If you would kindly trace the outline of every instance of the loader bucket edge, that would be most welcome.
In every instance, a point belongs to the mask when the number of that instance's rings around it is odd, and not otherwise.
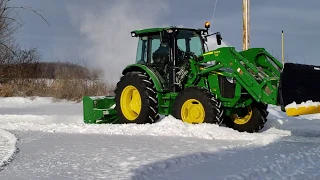
[[[288,116],[295,116],[320,113],[320,96],[320,67],[315,66],[311,65],[292,63],[285,63],[284,66],[282,73],[281,71],[279,91],[280,103],[282,107],[285,111]]]
[[[302,115],[315,114],[320,113],[320,106],[314,105],[305,105],[301,104],[303,105],[299,105],[295,107],[293,107],[289,106],[285,108],[286,114],[289,116],[297,116]]]
[[[118,121],[118,117],[117,113],[115,109],[115,101],[113,96],[84,96],[83,99],[83,117],[84,123],[91,124],[113,123],[117,123]]]

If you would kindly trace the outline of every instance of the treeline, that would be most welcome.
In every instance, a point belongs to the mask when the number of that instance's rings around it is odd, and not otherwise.
[[[53,97],[57,99],[66,99],[80,101],[83,96],[98,96],[107,95],[113,92],[114,87],[109,85],[104,82],[97,79],[102,76],[101,71],[87,68],[77,63],[63,62],[44,62],[40,52],[35,48],[22,49],[15,38],[15,33],[24,23],[19,15],[19,10],[28,11],[40,17],[50,26],[49,22],[38,12],[38,10],[31,7],[15,6],[11,6],[9,0],[0,0],[0,97],[25,96],[32,96]]]
[[[27,63],[21,62],[23,63],[10,63],[0,64],[0,81],[3,81],[7,79],[26,78],[31,79],[39,78],[52,79],[86,79],[93,80],[98,79],[100,75],[100,71],[96,70],[90,70],[87,68],[73,63],[67,62],[35,62]]]
[[[76,63],[66,62],[41,62],[42,58],[36,48],[33,48],[28,50],[19,50],[14,53],[14,56],[10,56],[4,61],[0,61],[0,97],[8,97],[19,96],[28,97],[32,96],[53,97],[57,99],[66,99],[76,101],[80,101],[83,96],[100,96],[113,94],[114,87],[108,84],[101,79],[103,72],[96,69],[91,69]]]

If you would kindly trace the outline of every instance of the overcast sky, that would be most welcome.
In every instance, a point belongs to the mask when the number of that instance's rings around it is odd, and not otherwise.
[[[84,61],[107,69],[111,73],[121,70],[125,65],[135,61],[136,39],[130,37],[130,31],[136,29],[167,25],[174,25],[188,27],[202,28],[205,21],[211,21],[215,0],[199,0],[195,1],[185,0],[159,0],[155,1],[147,0],[22,0],[12,0],[11,5],[28,6],[41,10],[40,12],[51,24],[51,28],[39,17],[32,13],[24,11],[18,11],[25,25],[19,29],[17,39],[23,47],[37,46],[42,53],[45,61]],[[299,0],[271,0],[257,1],[251,0],[251,47],[263,47],[277,57],[281,58],[281,30],[285,31],[285,49],[286,61],[320,65],[319,49],[320,31],[320,0],[303,1]],[[237,50],[242,50],[242,0],[218,0],[217,6],[211,30],[221,32],[224,40],[231,46],[235,46]],[[113,61],[118,65],[110,65]]]

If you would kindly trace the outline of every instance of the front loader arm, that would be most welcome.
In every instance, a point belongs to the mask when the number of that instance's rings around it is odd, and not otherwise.
[[[281,71],[283,68],[283,64],[279,62],[279,61],[263,48],[251,48],[249,49],[244,51],[238,52],[247,59],[254,65],[257,67],[262,68],[265,73],[270,76],[275,76],[280,77]]]
[[[206,67],[200,71],[197,75],[202,76],[206,74],[215,70],[221,70],[222,68],[226,68],[231,69],[235,78],[252,97],[258,102],[262,102],[268,104],[272,104],[277,105],[278,87],[274,86],[274,81],[278,81],[280,79],[277,77],[269,77],[266,73],[259,69],[255,66],[247,59],[239,53],[232,47],[223,47],[213,51],[204,54],[202,59],[197,63],[206,63],[215,60],[217,64],[210,66]]]

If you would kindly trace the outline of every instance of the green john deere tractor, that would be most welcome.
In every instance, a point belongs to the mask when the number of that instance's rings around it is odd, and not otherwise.
[[[138,45],[135,63],[127,66],[123,71],[115,91],[115,96],[91,97],[87,96],[83,97],[84,123],[135,123],[139,124],[154,123],[160,119],[160,115],[171,115],[187,123],[208,123],[219,124],[224,123],[226,126],[242,132],[256,132],[263,128],[268,116],[268,104],[277,105],[290,116],[316,113],[320,112],[319,107],[296,107],[288,106],[293,102],[302,103],[308,100],[320,100],[320,97],[317,92],[320,88],[314,86],[315,77],[320,77],[315,66],[287,63],[283,65],[263,48],[251,48],[247,50],[238,52],[234,47],[223,47],[213,50],[208,50],[206,43],[209,36],[215,35],[217,44],[221,44],[222,38],[220,32],[209,34],[208,30],[210,25],[206,23],[205,29],[180,28],[176,27],[152,28],[140,30],[135,30],[131,32],[132,37],[138,38]],[[307,82],[305,78],[311,78]]]

